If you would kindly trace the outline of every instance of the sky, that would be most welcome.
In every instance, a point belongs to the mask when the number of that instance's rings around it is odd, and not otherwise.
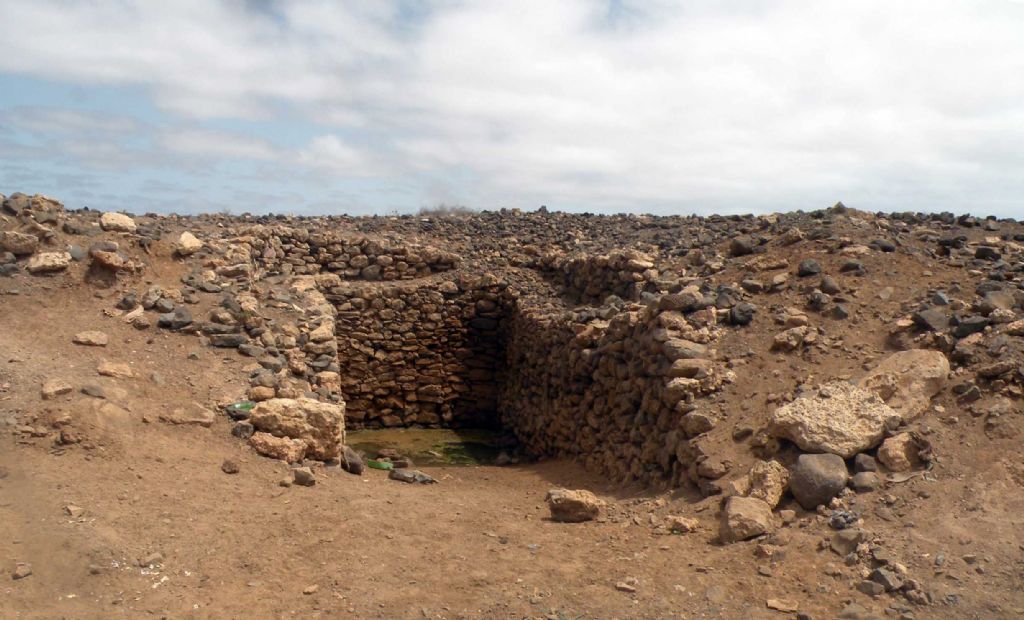
[[[229,212],[316,214],[404,214],[443,204],[483,209],[540,207],[578,212],[682,214],[755,213],[826,208],[837,201],[867,211],[945,211],[1024,218],[1024,0],[688,1],[643,0],[365,1],[320,0],[0,0],[0,23],[5,24],[0,65],[0,193],[45,193],[73,207],[168,213]]]

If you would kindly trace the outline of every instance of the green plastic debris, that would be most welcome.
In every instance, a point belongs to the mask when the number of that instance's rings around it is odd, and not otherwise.
[[[227,406],[227,409],[231,411],[251,411],[255,407],[255,403],[251,401],[240,401]]]
[[[367,466],[371,468],[383,470],[392,470],[394,467],[392,463],[390,462],[371,460],[368,459],[366,462]]]

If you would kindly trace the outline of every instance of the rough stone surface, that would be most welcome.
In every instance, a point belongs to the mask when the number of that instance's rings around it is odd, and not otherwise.
[[[604,502],[595,496],[592,492],[585,490],[573,490],[556,488],[548,491],[546,501],[550,509],[551,517],[554,521],[573,523],[594,520],[599,514]]]
[[[210,427],[215,419],[215,414],[208,409],[197,403],[191,403],[191,404],[160,413],[158,418],[165,423],[180,425],[196,425],[204,427]]]
[[[302,441],[306,448],[305,453],[307,457],[322,460],[340,458],[345,435],[345,404],[319,402],[308,398],[275,398],[260,402],[251,412],[250,421],[257,430],[280,437],[285,437]]]
[[[802,454],[798,459],[796,464],[790,471],[789,489],[801,506],[811,511],[819,505],[826,504],[846,487],[848,479],[848,472],[843,458],[834,454]]]
[[[697,519],[675,515],[669,515],[667,518],[668,529],[673,533],[691,533],[700,530],[700,523]]]
[[[922,464],[919,455],[920,447],[917,441],[911,433],[904,432],[885,439],[878,451],[878,460],[889,470],[893,472],[901,472],[910,470]]]
[[[927,410],[930,405],[931,398],[944,387],[950,372],[950,363],[941,351],[918,349],[896,352],[884,360],[857,383],[860,387],[874,391],[907,422],[914,420]]]
[[[249,441],[254,450],[261,455],[291,463],[300,461],[305,457],[306,445],[303,441],[282,437],[276,437],[268,433],[256,432],[250,436]]]
[[[762,500],[748,497],[732,496],[727,499],[722,514],[720,529],[721,542],[730,543],[744,540],[770,532],[774,529],[774,517],[770,506]]]
[[[16,255],[28,255],[33,253],[37,250],[39,243],[38,238],[34,235],[12,231],[0,231],[0,250],[8,251]]]
[[[758,461],[751,469],[748,476],[749,486],[748,497],[760,499],[773,508],[777,506],[788,486],[789,478],[789,471],[780,463],[776,461]]]
[[[135,374],[130,365],[126,363],[120,362],[102,361],[97,368],[97,372],[102,376],[106,376],[120,378],[133,378]]]
[[[293,483],[302,486],[314,486],[316,482],[316,478],[310,467],[298,467],[292,470],[293,476]]]
[[[88,330],[77,333],[72,340],[76,344],[87,346],[96,346],[103,347],[108,344],[109,338],[107,334],[101,331],[93,330]]]
[[[775,410],[769,421],[768,430],[772,436],[788,439],[807,452],[826,452],[849,458],[859,452],[872,448],[880,442],[886,429],[893,427],[899,422],[899,415],[884,403],[878,395],[845,382],[837,381],[824,384],[808,396],[801,397]]]
[[[100,225],[103,230],[117,232],[135,232],[137,228],[136,224],[132,218],[125,214],[114,212],[104,212],[100,218]]]
[[[189,256],[202,249],[203,243],[190,232],[186,231],[181,233],[177,241],[175,248],[176,252],[181,256]]]
[[[48,400],[56,398],[59,396],[70,393],[73,389],[73,385],[62,379],[52,379],[46,381],[43,385],[41,391],[41,395],[44,400]]]
[[[33,255],[27,262],[26,269],[30,274],[34,274],[50,273],[65,270],[71,262],[71,254],[67,252],[44,252]]]

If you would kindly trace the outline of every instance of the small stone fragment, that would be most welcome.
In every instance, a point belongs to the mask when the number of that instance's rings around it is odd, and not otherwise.
[[[108,344],[109,338],[107,334],[103,332],[95,330],[87,330],[89,331],[78,332],[73,338],[73,343],[86,346],[97,346],[102,347]]]

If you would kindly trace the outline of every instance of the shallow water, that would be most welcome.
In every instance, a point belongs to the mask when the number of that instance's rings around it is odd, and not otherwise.
[[[493,430],[481,429],[429,429],[410,428],[406,429],[381,429],[348,431],[347,444],[356,450],[364,452],[367,458],[374,458],[379,450],[389,448],[397,450],[400,454],[411,458],[416,465],[476,465],[493,463],[501,451],[500,444],[501,434]]]

